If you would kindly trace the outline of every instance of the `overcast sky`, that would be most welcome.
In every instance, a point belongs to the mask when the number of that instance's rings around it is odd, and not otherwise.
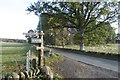
[[[32,1],[38,1],[36,0],[0,0],[0,38],[10,38],[21,39],[25,39],[24,35],[21,33],[26,32],[30,29],[36,29],[38,22],[38,17],[36,15],[32,14],[27,15],[27,13],[29,12],[25,11],[30,4],[34,2]]]
[[[38,17],[32,13],[32,14],[27,15],[27,13],[29,12],[25,11],[30,4],[38,0],[0,0],[0,38],[8,38],[21,39],[25,39],[24,34],[23,36],[23,32],[26,32],[31,29],[36,29],[38,22]],[[112,25],[115,26],[117,28],[119,27],[116,25]],[[118,30],[115,31],[118,32]]]

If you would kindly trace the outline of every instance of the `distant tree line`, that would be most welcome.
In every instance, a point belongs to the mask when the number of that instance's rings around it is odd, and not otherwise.
[[[5,42],[13,42],[22,43],[26,43],[26,40],[20,39],[10,39],[4,38],[0,38],[0,41]]]

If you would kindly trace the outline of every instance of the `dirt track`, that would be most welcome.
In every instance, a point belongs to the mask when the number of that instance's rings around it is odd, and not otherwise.
[[[93,65],[99,67],[107,69],[118,72],[119,71],[118,68],[119,65],[117,64],[120,64],[120,62],[118,61],[106,59],[94,57],[85,55],[77,54],[73,52],[70,52],[62,50],[57,49],[53,49],[53,51],[64,56],[77,61],[83,62],[87,64]]]
[[[75,60],[73,60],[69,58],[65,57],[63,61],[57,63],[52,66],[55,71],[54,72],[54,73],[58,73],[59,74],[65,78],[118,78],[118,73],[113,71],[98,67],[90,65],[80,62],[79,62]]]

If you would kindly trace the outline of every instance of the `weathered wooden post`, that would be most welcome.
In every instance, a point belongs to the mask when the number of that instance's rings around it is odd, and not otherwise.
[[[43,67],[44,65],[44,49],[43,40],[43,36],[44,34],[42,30],[40,35],[39,33],[40,37],[41,35],[41,45],[40,43],[38,47],[35,48],[38,50],[38,66]]]
[[[41,54],[40,58],[41,58],[40,66],[43,67],[44,65],[44,49],[43,40],[43,36],[44,34],[42,30],[41,32]]]

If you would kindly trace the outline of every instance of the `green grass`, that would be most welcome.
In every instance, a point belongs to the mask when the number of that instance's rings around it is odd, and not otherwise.
[[[23,67],[25,63],[26,58],[26,54],[29,49],[31,49],[30,45],[26,43],[27,44],[23,43],[12,43],[6,42],[1,42],[0,44],[3,46],[0,47],[0,51],[2,51],[1,58],[2,56],[2,71],[3,75],[5,73],[11,72],[16,70],[17,72],[18,68],[19,70],[18,65],[22,65],[20,66]]]
[[[59,54],[55,54],[55,55],[48,57],[46,57],[45,64],[46,65],[51,67],[51,70],[54,65],[55,64],[63,60],[64,58],[64,56]],[[62,80],[63,77],[58,74],[55,72],[54,76],[54,80]],[[48,53],[49,49],[48,47],[47,49],[46,47],[45,52]],[[54,69],[53,72],[55,71]]]
[[[95,46],[89,47],[91,46],[85,46],[85,50],[88,51],[96,52],[107,53],[116,54],[120,54],[119,49],[118,51],[118,46],[120,46],[120,44],[109,44],[105,45]],[[65,48],[70,49],[74,49],[79,50],[79,45],[66,45]]]
[[[2,69],[0,69],[1,70],[2,70],[0,73],[4,74],[8,73],[6,74],[11,74],[13,71],[18,72],[19,70],[19,66],[18,66],[19,64],[22,70],[25,66],[26,62],[26,54],[28,50],[31,50],[31,54],[34,55],[36,55],[36,51],[35,47],[33,47],[29,44],[25,43],[27,44],[23,43],[16,43],[4,42],[0,42],[0,46],[1,44],[0,49],[1,53],[0,55],[0,59],[3,59],[1,60],[0,60],[2,64]],[[55,54],[57,55],[55,55],[51,57],[47,57],[46,61],[46,65],[50,66],[52,64],[61,60],[62,58],[63,60],[63,56],[61,55]],[[53,76],[55,77],[55,80],[60,80],[61,77],[57,75]],[[45,50],[48,54],[49,50],[48,48],[47,48]]]
[[[50,66],[51,65],[60,61],[63,60],[64,56],[57,54],[53,55],[55,56],[47,57],[46,60],[46,65]]]
[[[101,52],[108,53],[116,54],[120,54],[118,48],[118,46],[120,46],[119,44],[107,44],[109,45],[102,46],[90,47],[86,47],[86,50],[89,51]]]
[[[51,52],[55,54],[52,56],[46,57],[46,59],[45,63],[47,66],[52,65],[52,64],[60,61],[63,60],[64,56],[63,56],[59,54],[54,53],[56,52]],[[50,48],[45,47],[44,52],[44,54],[45,56],[49,54],[49,52]]]

